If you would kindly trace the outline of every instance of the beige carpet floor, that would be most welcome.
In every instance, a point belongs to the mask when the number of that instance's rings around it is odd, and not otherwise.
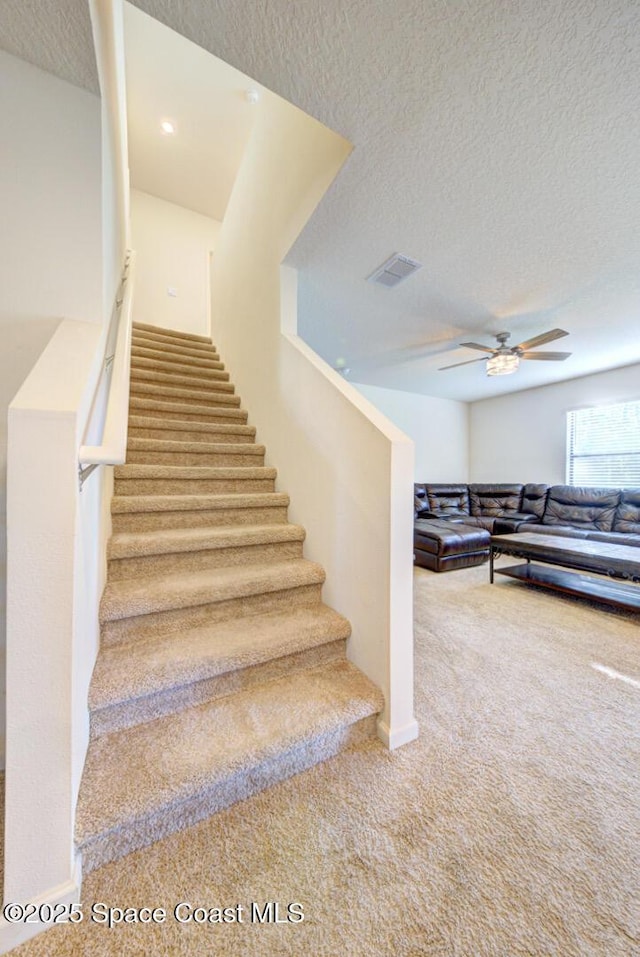
[[[381,957],[629,957],[640,954],[640,747],[640,618],[502,580],[490,587],[486,567],[440,575],[416,569],[416,697],[420,740],[391,754],[376,742],[339,756],[185,831],[89,874],[83,886],[84,923],[57,928],[14,951],[17,957],[131,955]],[[90,921],[94,901],[113,907],[163,907],[169,913],[165,924],[107,927]],[[244,906],[244,922],[206,925],[176,922],[171,912],[180,901],[208,908]],[[276,924],[250,923],[250,902],[279,901],[281,918],[292,901],[303,904],[304,922]]]

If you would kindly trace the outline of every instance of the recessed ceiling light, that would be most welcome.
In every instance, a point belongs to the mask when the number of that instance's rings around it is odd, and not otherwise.
[[[176,131],[175,127],[173,123],[167,120],[166,120],[161,123],[161,130],[163,134],[168,135],[174,135]]]

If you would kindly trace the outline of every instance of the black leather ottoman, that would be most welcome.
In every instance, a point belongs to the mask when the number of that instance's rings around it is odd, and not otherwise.
[[[439,572],[468,567],[480,564],[488,560],[491,540],[490,532],[485,529],[465,525],[461,523],[432,519],[415,519],[414,524],[414,564]]]

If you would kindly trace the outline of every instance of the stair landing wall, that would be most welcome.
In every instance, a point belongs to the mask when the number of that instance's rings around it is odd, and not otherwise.
[[[297,337],[295,271],[280,264],[350,151],[349,144],[330,130],[274,97],[265,94],[225,215],[212,264],[212,334],[268,451],[265,465],[277,465],[281,484],[291,494],[290,520],[307,528],[307,555],[327,570],[326,598],[352,622],[353,632],[347,655],[385,693],[386,707],[379,726],[381,737],[392,747],[412,739],[418,733],[413,714],[412,534],[410,509],[413,480],[413,443]]]

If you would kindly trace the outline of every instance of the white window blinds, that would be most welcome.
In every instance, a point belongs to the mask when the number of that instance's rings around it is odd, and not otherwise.
[[[567,484],[575,486],[628,487],[640,487],[640,400],[621,404],[603,406],[569,411],[567,423]]]

